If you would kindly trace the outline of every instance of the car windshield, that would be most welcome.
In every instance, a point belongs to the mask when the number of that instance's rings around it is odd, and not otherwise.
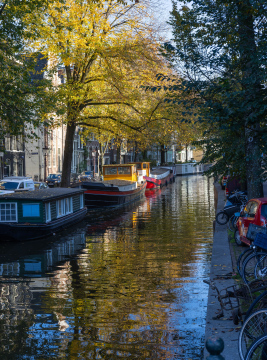
[[[0,189],[3,190],[13,190],[18,188],[19,183],[17,182],[9,182],[3,181],[1,182],[0,183]]]
[[[48,179],[57,179],[61,176],[54,174],[49,174],[48,177]]]

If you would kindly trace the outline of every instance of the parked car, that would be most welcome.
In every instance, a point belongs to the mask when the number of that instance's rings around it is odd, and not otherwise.
[[[40,182],[34,181],[34,185],[36,190],[40,190],[48,188],[48,186],[46,182]]]
[[[91,180],[93,177],[93,171],[85,171],[81,173],[78,177],[78,181],[82,181]]]
[[[236,243],[241,245],[243,243],[250,246],[250,240],[246,236],[248,229],[249,225],[252,223],[256,225],[262,226],[266,226],[267,222],[267,198],[255,198],[257,199],[252,199],[248,201],[237,222],[237,229],[235,233],[235,239]]]
[[[49,174],[46,180],[46,182],[49,187],[53,187],[60,186],[61,182],[61,174]]]
[[[12,176],[8,177],[3,178],[5,179],[0,180],[0,195],[2,194],[13,193],[16,191],[31,191],[35,190],[34,185],[33,179],[29,177],[17,176]]]
[[[78,180],[78,174],[76,173],[71,173],[70,178],[70,184],[75,184]]]

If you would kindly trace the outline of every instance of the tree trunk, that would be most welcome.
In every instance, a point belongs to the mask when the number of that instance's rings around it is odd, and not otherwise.
[[[146,160],[147,160],[147,150],[143,150],[145,151],[142,151],[142,155],[143,161]]]
[[[119,145],[117,145],[117,150],[116,148],[117,152],[117,157],[116,162],[117,164],[121,164],[121,146]]]
[[[237,2],[238,10],[239,42],[240,66],[242,73],[242,85],[244,96],[244,101],[245,107],[243,115],[245,125],[246,153],[246,173],[247,181],[248,199],[254,198],[263,197],[263,187],[261,179],[262,170],[261,165],[260,140],[259,132],[260,130],[260,118],[257,107],[257,101],[261,99],[261,71],[257,51],[253,18],[253,9],[249,0],[245,0]]]
[[[69,187],[70,185],[71,165],[72,161],[73,149],[73,144],[76,125],[74,121],[71,121],[67,123],[66,136],[65,140],[64,157],[63,163],[62,176],[61,187]]]
[[[137,141],[135,141],[134,154],[134,160],[132,161],[137,162],[138,149],[138,145]]]
[[[185,147],[186,153],[186,162],[188,162],[188,147],[187,143]]]

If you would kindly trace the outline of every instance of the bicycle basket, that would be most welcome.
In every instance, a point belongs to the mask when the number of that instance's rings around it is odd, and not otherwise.
[[[260,233],[267,234],[267,227],[265,227],[257,225],[250,223],[248,229],[246,236],[247,239],[253,241],[254,241],[257,234]]]
[[[251,304],[255,297],[256,293],[258,297],[258,293],[266,290],[267,286],[267,280],[258,279],[253,281],[248,285],[246,284],[241,284],[230,286],[220,291],[221,305],[226,310],[232,310],[236,308],[240,308],[241,304],[240,301],[242,302],[242,306],[247,308]]]
[[[261,248],[265,250],[267,250],[267,234],[261,233],[257,233],[257,234],[253,243],[254,243],[254,245]]]

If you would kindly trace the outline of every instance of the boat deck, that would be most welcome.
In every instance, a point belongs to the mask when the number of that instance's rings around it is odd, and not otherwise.
[[[152,170],[151,169],[151,174],[158,175],[165,174],[163,173],[168,173],[169,169],[163,168],[156,168]]]

